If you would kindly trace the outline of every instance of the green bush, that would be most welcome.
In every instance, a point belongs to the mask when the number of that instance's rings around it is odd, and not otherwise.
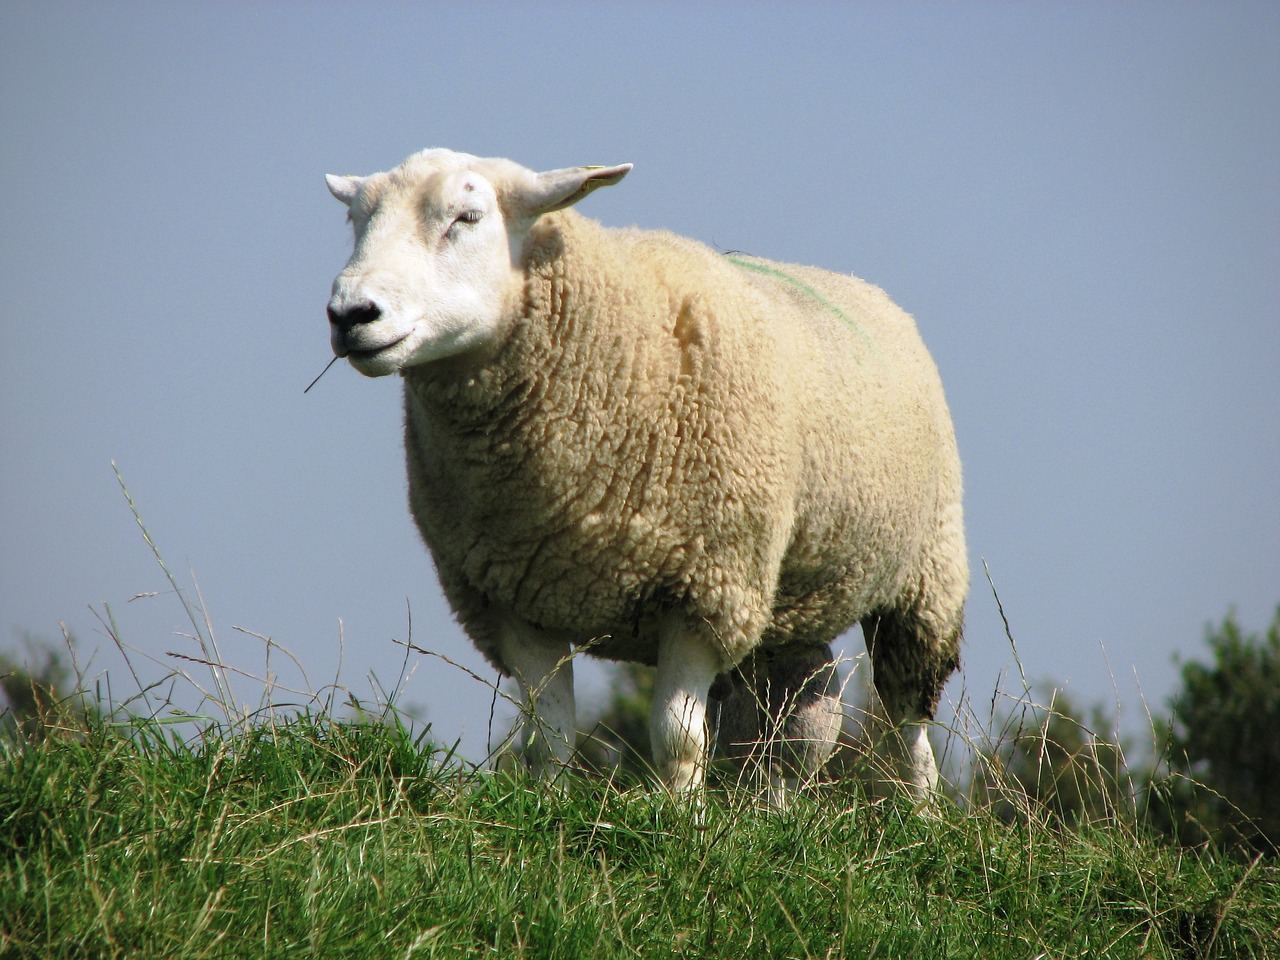
[[[1266,634],[1245,634],[1232,613],[1205,634],[1211,662],[1190,661],[1182,665],[1182,688],[1171,702],[1171,721],[1162,728],[1167,748],[1165,765],[1150,787],[1149,808],[1153,824],[1185,846],[1211,842],[1250,856],[1261,854],[1275,855],[1280,846],[1280,611],[1279,607]]]

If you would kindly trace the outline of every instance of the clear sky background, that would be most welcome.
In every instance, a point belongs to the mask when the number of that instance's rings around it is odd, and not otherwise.
[[[134,522],[109,465],[116,461],[158,546],[187,590],[198,582],[226,662],[247,673],[317,690],[336,676],[360,697],[397,682],[411,609],[413,641],[489,675],[446,610],[406,507],[397,379],[366,380],[344,365],[302,393],[330,357],[324,309],[330,283],[350,252],[349,228],[322,175],[386,170],[427,145],[509,157],[535,168],[633,161],[633,174],[579,208],[608,224],[666,227],[718,246],[855,273],[881,286],[915,316],[944,376],[966,467],[968,535],[974,571],[964,669],[946,693],[985,711],[996,689],[1017,689],[1017,668],[982,566],[988,564],[1029,678],[1055,681],[1079,701],[1119,705],[1125,727],[1137,731],[1176,689],[1175,655],[1198,656],[1205,626],[1234,608],[1246,628],[1263,629],[1280,599],[1280,5],[1264,3],[1124,4],[326,4],[5,4],[0,33],[0,285],[0,649],[21,651],[23,633],[55,639],[65,621],[90,669],[121,700],[136,688],[99,621],[109,610],[144,682],[177,668],[206,673],[165,653],[197,654],[185,617]],[[474,760],[483,755],[491,699],[483,686],[441,660],[417,658],[402,697]],[[307,679],[280,654],[239,626],[294,652]],[[243,678],[236,695],[256,704],[262,684]],[[587,671],[587,691],[602,689],[602,672]]]

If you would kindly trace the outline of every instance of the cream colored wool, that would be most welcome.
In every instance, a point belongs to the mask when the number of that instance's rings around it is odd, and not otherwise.
[[[832,639],[861,620],[868,638],[878,688],[893,721],[907,725],[930,719],[943,683],[956,664],[968,575],[962,525],[960,464],[940,379],[911,319],[879,289],[854,277],[720,253],[666,232],[609,229],[570,210],[530,211],[528,172],[512,164],[431,150],[390,175],[375,175],[334,193],[369,214],[352,263],[334,286],[335,339],[351,327],[345,315],[366,301],[377,257],[361,247],[388,205],[416,180],[415,204],[432,205],[440,169],[476,178],[467,195],[492,189],[506,226],[515,281],[491,333],[458,354],[403,364],[410,504],[452,608],[480,651],[506,672],[511,644],[585,645],[592,655],[655,664],[667,633],[708,646],[714,671],[740,669],[717,685],[729,730],[762,733],[782,707],[769,707],[768,677],[800,697],[790,736],[824,741],[782,772],[806,777],[825,759],[834,730],[833,679],[821,673]],[[916,760],[904,774],[923,790],[936,775]],[[672,739],[670,722],[655,718],[655,741]],[[668,776],[684,787],[700,779],[700,770]],[[654,745],[659,761],[686,748]],[[593,187],[585,173],[571,205]]]

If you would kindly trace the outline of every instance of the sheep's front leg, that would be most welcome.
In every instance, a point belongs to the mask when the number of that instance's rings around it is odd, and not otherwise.
[[[660,639],[650,726],[652,750],[658,773],[669,788],[678,792],[695,790],[703,786],[708,758],[708,743],[706,709],[710,687],[717,674],[724,668],[720,655],[700,632],[673,617],[673,622],[664,625]]]
[[[568,766],[576,747],[576,724],[571,649],[568,642],[548,640],[521,630],[508,629],[502,637],[501,654],[507,667],[517,680],[521,688],[523,714],[520,736],[521,754],[532,772],[540,778],[553,779]]]

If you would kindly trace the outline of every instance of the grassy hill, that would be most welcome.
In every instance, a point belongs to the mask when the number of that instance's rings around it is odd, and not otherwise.
[[[1035,815],[1012,827],[987,808],[944,807],[936,817],[921,817],[897,801],[870,801],[854,783],[824,784],[782,811],[761,809],[747,791],[710,791],[700,806],[587,778],[554,789],[517,776],[471,770],[395,722],[340,722],[320,714],[227,727],[215,725],[184,741],[160,723],[102,721],[27,743],[10,736],[0,748],[0,956],[41,958],[372,957],[1038,958],[1280,958],[1280,868],[1264,860],[1251,864],[1173,849],[1113,820],[1066,831]]]

